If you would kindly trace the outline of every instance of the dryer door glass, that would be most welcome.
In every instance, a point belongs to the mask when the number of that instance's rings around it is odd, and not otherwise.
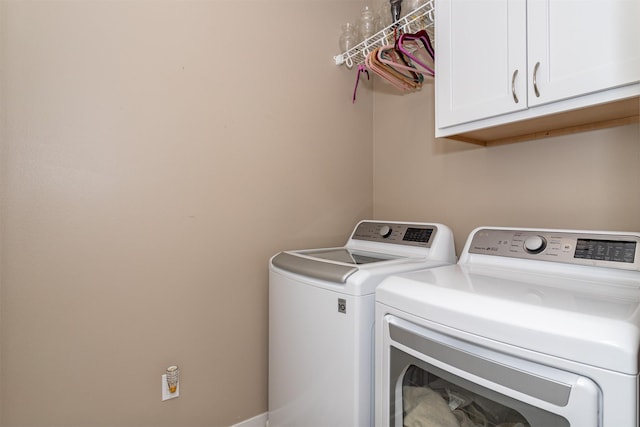
[[[484,427],[488,426],[505,427],[570,427],[569,422],[563,417],[532,406],[502,394],[475,384],[408,355],[394,348],[392,358],[406,367],[396,383],[396,399],[403,403],[392,412],[391,426],[420,427],[426,425],[436,425],[440,427]]]
[[[382,374],[389,390],[382,391],[388,407],[389,427],[435,426],[442,427],[599,427],[601,394],[599,387],[588,378],[500,352],[390,316],[384,316],[383,325],[387,332],[383,338],[384,358],[388,357],[388,364],[384,363]]]

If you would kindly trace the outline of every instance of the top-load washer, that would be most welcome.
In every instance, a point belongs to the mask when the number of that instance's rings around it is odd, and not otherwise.
[[[270,259],[269,294],[269,427],[369,427],[373,422],[373,348],[375,288],[385,278],[391,274],[452,264],[456,261],[452,231],[443,224],[411,223],[388,221],[363,221],[358,223],[344,247],[281,252]]]
[[[376,290],[376,426],[396,426],[437,425],[441,427],[457,426],[580,427],[637,427],[639,418],[640,278],[640,233],[486,227],[473,230],[456,265],[389,277]]]

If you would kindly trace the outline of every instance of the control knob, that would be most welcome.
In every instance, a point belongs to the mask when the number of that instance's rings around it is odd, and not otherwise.
[[[380,228],[379,233],[383,238],[386,238],[390,236],[392,232],[392,231],[391,227],[385,225]]]
[[[524,249],[529,253],[536,254],[542,252],[546,247],[547,243],[545,238],[541,236],[537,235],[533,235],[526,238],[524,242]]]

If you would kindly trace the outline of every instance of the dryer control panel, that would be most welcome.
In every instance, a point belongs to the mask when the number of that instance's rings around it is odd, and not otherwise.
[[[584,265],[608,267],[636,270],[640,270],[640,234],[629,234],[609,232],[591,232],[523,229],[519,230],[485,228],[475,232],[468,247],[468,253],[538,260]]]
[[[366,221],[359,224],[352,234],[351,239],[356,239],[376,242],[415,246],[430,248],[438,228],[434,225],[430,225],[410,223],[386,222],[374,222]]]

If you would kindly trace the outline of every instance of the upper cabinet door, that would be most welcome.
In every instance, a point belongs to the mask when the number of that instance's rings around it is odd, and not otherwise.
[[[527,6],[528,18],[528,73],[530,81],[528,92],[528,104],[534,106],[630,84],[640,81],[640,0],[528,0]]]
[[[436,0],[436,67],[437,127],[440,128],[521,110],[527,108],[527,6],[525,0],[494,0],[488,1],[466,0]]]

